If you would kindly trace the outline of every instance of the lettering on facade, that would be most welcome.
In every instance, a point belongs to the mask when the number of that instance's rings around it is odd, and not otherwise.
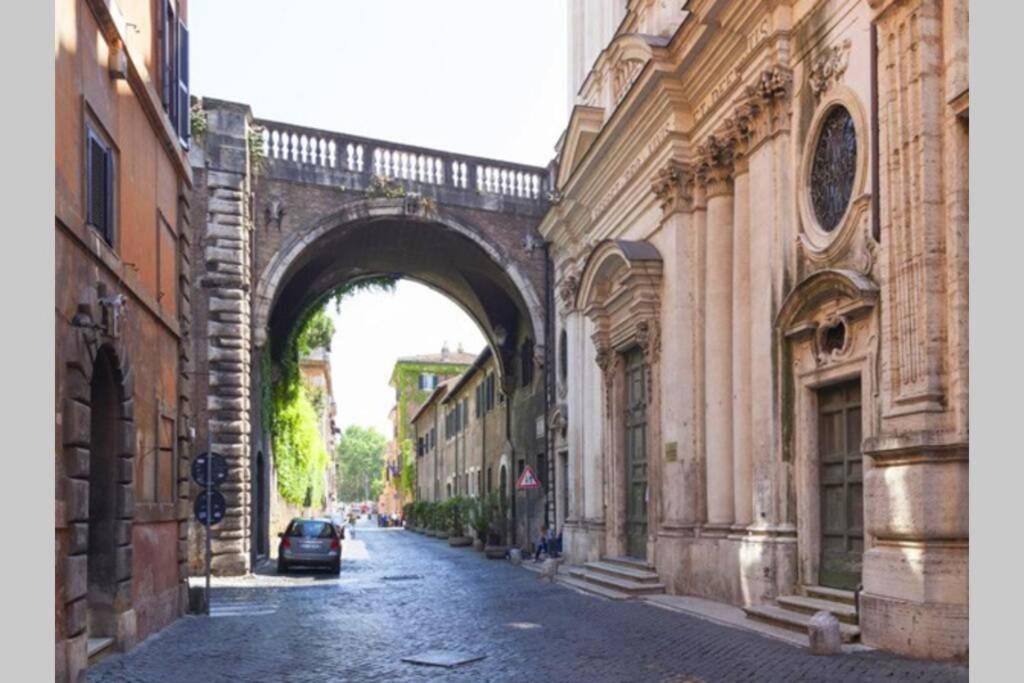
[[[596,218],[601,215],[611,202],[667,137],[671,130],[671,125],[666,125],[656,133],[640,155],[628,166],[611,187],[594,206],[592,217]]]
[[[665,455],[665,462],[676,462],[678,458],[677,453],[677,442],[666,442],[664,447]]]
[[[721,79],[701,101],[695,109],[695,119],[699,121],[705,117],[725,94],[730,91],[735,84],[741,77],[741,69],[733,68]],[[753,53],[768,36],[770,31],[770,21],[766,18],[752,31],[747,35],[745,47],[743,54],[735,63],[739,64],[745,63],[748,56]]]

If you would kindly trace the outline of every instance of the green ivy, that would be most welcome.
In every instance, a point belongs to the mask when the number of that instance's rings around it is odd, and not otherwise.
[[[264,429],[269,429],[272,440],[278,491],[285,500],[297,505],[325,500],[324,473],[332,463],[322,441],[319,428],[320,416],[318,409],[326,405],[326,397],[306,386],[300,377],[299,360],[315,348],[328,348],[334,332],[334,323],[324,310],[328,302],[333,300],[337,308],[343,299],[359,291],[376,290],[393,291],[396,277],[381,277],[363,280],[340,287],[328,293],[304,313],[290,335],[286,339],[276,369],[268,346],[261,359],[261,397],[263,401]]]

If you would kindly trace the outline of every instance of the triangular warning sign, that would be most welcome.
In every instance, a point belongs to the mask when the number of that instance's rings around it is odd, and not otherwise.
[[[534,473],[531,467],[527,465],[517,481],[516,486],[517,489],[535,489],[540,488],[541,484],[539,480]]]

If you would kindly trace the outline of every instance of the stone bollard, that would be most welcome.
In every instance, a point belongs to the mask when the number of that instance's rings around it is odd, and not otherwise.
[[[522,561],[522,551],[518,548],[513,548],[509,550],[509,559],[511,563],[515,566],[521,565]]]
[[[840,654],[842,644],[839,621],[833,614],[827,611],[819,611],[809,620],[808,631],[811,653],[817,655],[829,655]]]
[[[539,577],[540,581],[546,579],[550,582],[554,582],[561,559],[547,558],[541,566],[541,572]]]

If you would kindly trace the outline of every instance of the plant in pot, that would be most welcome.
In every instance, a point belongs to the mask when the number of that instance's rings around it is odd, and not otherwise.
[[[497,492],[492,492],[487,497],[486,502],[489,512],[489,524],[486,534],[484,552],[489,559],[503,559],[507,552],[507,500]]]
[[[444,501],[435,504],[432,513],[431,536],[438,538],[447,538],[448,534],[448,520],[449,508],[448,501]]]
[[[472,538],[465,535],[465,529],[467,521],[467,510],[469,501],[465,498],[457,496],[449,500],[448,525],[449,532],[448,541],[449,545],[457,547],[467,546],[472,544]]]
[[[474,549],[478,551],[483,551],[487,540],[487,535],[491,525],[491,509],[486,498],[480,497],[473,501],[471,512],[471,525],[474,533],[473,544]]]

